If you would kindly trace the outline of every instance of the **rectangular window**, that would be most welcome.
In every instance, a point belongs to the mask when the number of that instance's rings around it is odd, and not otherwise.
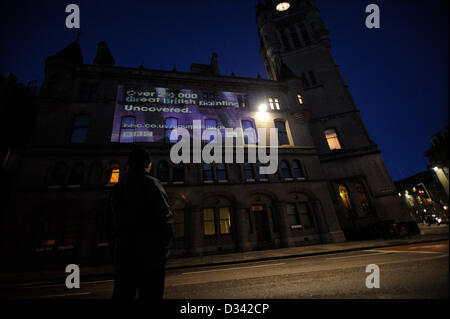
[[[257,142],[256,133],[254,125],[252,121],[248,120],[242,120],[241,123],[243,131],[244,137],[244,144],[256,144]]]
[[[74,118],[73,125],[71,140],[72,143],[85,143],[86,141],[88,126],[89,120],[89,116],[87,115],[79,115]]]
[[[239,107],[243,108],[247,107],[248,103],[248,99],[247,95],[238,95],[237,98],[239,106]]]
[[[329,129],[324,131],[325,137],[326,137],[329,148],[331,150],[341,149],[341,147],[336,131],[333,129]]]
[[[219,208],[220,228],[220,233],[223,234],[229,234],[231,231],[231,226],[230,209],[227,207],[222,207],[224,208]]]
[[[289,140],[288,138],[286,126],[284,121],[275,121],[275,126],[278,130],[278,138],[279,146],[286,145],[290,145]]]
[[[280,106],[279,99],[276,97],[269,97],[269,103],[271,110],[280,110]]]
[[[118,168],[113,168],[111,172],[111,173],[109,181],[110,184],[115,184],[119,182],[120,169]]]
[[[287,221],[289,226],[295,225],[299,225],[300,223],[300,221],[298,217],[296,205],[293,203],[288,203],[287,205],[286,203],[287,217]]]
[[[176,130],[176,129],[178,125],[178,119],[176,118],[167,118],[165,121],[165,143],[169,144],[170,143],[177,143],[180,138],[181,140],[181,137],[177,138],[171,138],[171,135],[172,131]]]
[[[218,163],[216,167],[217,175],[218,180],[221,181],[227,181],[228,179],[226,164],[222,163]]]
[[[204,235],[207,236],[215,235],[216,234],[215,227],[214,212],[214,208],[206,208],[204,209],[203,210],[203,215],[204,231]]]
[[[119,138],[119,142],[122,143],[132,143],[134,142],[135,124],[136,119],[133,117],[128,117],[128,116],[122,118],[120,131]]]

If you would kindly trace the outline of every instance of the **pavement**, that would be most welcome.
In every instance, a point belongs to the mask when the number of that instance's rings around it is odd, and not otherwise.
[[[221,265],[227,265],[258,261],[265,261],[281,259],[331,254],[388,247],[449,240],[449,225],[431,225],[433,226],[419,225],[420,234],[408,239],[380,240],[352,241],[340,243],[320,244],[307,246],[283,248],[257,251],[242,252],[190,257],[168,259],[166,269],[170,270]],[[58,270],[39,272],[15,273],[6,273],[0,274],[0,285],[9,285],[19,283],[33,283],[59,281],[68,277],[63,268],[62,270]],[[87,278],[110,277],[113,275],[113,266],[109,265],[98,267],[84,267],[80,268],[80,274],[83,279]]]

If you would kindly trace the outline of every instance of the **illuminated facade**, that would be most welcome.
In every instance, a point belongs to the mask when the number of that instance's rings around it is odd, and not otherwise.
[[[168,71],[114,66],[114,58],[104,42],[100,42],[93,64],[84,63],[79,44],[75,42],[46,60],[44,81],[39,99],[40,112],[30,146],[23,155],[5,221],[8,226],[2,233],[3,253],[2,260],[10,260],[11,265],[34,268],[65,265],[74,261],[82,265],[110,263],[111,247],[107,231],[109,190],[118,180],[125,166],[127,155],[136,142],[148,148],[153,157],[152,174],[160,179],[168,192],[175,217],[175,240],[171,254],[176,256],[296,246],[341,241],[356,238],[381,220],[411,221],[399,198],[376,145],[369,136],[331,55],[328,34],[313,1],[287,1],[276,9],[277,3],[271,1],[257,6],[257,20],[261,41],[261,52],[269,79],[236,77],[219,74],[218,54],[213,54],[210,64],[191,64],[191,72]],[[278,172],[268,175],[259,172],[260,163],[172,163],[168,154],[175,141],[170,134],[177,126],[191,129],[192,120],[201,120],[202,130],[230,128],[278,128]],[[249,134],[233,147],[233,152],[243,149],[246,157],[261,136]],[[207,145],[208,136],[201,142]]]

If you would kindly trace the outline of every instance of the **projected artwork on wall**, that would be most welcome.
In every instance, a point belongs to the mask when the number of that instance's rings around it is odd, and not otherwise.
[[[170,140],[170,130],[180,126],[192,131],[193,120],[202,120],[202,128],[215,128],[220,129],[241,127],[241,120],[245,119],[248,111],[248,102],[246,93],[230,92],[218,92],[202,90],[160,88],[154,87],[127,87],[119,84],[117,95],[111,139],[111,142],[129,143],[138,142],[177,142]],[[247,121],[254,121],[250,117]]]

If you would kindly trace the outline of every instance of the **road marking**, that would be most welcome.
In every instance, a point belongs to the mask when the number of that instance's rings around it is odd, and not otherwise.
[[[38,299],[45,298],[60,297],[71,296],[88,295],[93,293],[91,292],[85,292],[81,293],[66,294],[50,295],[35,297]]]
[[[59,283],[52,284],[46,285],[38,285],[30,286],[30,285],[34,283],[30,283],[29,286],[17,287],[16,289],[19,290],[27,289],[46,288],[56,287],[61,286],[65,286],[65,284]],[[105,280],[101,281],[97,281],[85,282],[81,282],[80,285],[91,284],[103,283],[108,282],[112,282],[115,280]]]
[[[391,252],[381,252],[377,251],[376,253],[367,254],[363,254],[347,256],[336,257],[326,258],[329,259],[336,259],[351,258],[356,257],[373,256],[377,256],[383,254],[387,254]]]
[[[181,274],[183,275],[187,274],[202,273],[211,272],[224,271],[249,268],[265,267],[269,266],[282,265],[286,263],[271,263],[273,264],[259,265],[253,266],[239,267],[227,268],[208,270],[197,271],[191,272],[187,272]]]

